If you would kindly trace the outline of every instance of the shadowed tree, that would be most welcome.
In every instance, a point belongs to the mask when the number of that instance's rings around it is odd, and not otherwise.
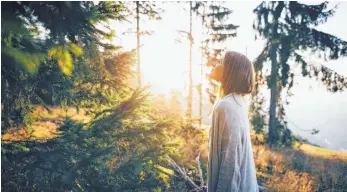
[[[267,84],[271,91],[269,118],[269,129],[268,142],[270,145],[275,144],[279,141],[281,134],[287,129],[280,129],[282,121],[286,125],[287,122],[283,121],[284,114],[284,108],[281,99],[281,94],[284,89],[287,89],[287,93],[293,85],[294,75],[291,69],[290,61],[302,65],[302,72],[303,76],[322,76],[321,80],[324,82],[329,90],[334,92],[347,87],[346,79],[342,76],[324,66],[316,67],[307,63],[302,55],[302,51],[310,50],[314,53],[322,54],[330,59],[336,59],[340,57],[347,56],[347,42],[342,40],[337,37],[315,29],[318,25],[326,22],[328,18],[334,14],[336,8],[328,9],[328,2],[324,2],[316,5],[308,5],[293,1],[289,2],[277,1],[275,2],[263,2],[253,11],[257,15],[257,19],[253,27],[261,37],[264,37],[267,41],[263,50],[254,63],[255,69],[257,72],[257,80],[263,82],[266,78]],[[271,64],[271,75],[266,77],[262,72],[263,64],[269,60]]]
[[[119,20],[124,19],[123,12],[124,11],[122,3],[118,2],[102,2],[95,4],[92,2],[2,2],[2,20],[1,43],[2,49],[1,53],[2,57],[1,65],[2,69],[1,77],[2,87],[2,101],[3,106],[2,115],[3,125],[5,129],[17,123],[27,123],[31,121],[27,114],[32,110],[32,103],[46,104],[59,104],[70,101],[71,93],[74,80],[79,80],[83,79],[82,71],[90,66],[94,68],[98,65],[102,66],[103,62],[92,62],[92,58],[96,58],[100,48],[107,50],[115,49],[116,47],[104,41],[113,36],[113,31],[107,29],[109,29],[106,23],[107,19],[112,19]],[[103,26],[106,30],[100,30],[99,26]]]

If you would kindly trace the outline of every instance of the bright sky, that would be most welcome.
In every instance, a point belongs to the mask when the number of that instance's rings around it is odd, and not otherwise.
[[[161,15],[163,19],[158,21],[141,21],[140,25],[143,30],[153,31],[152,36],[145,36],[141,37],[141,68],[143,76],[143,83],[153,85],[151,90],[155,93],[167,93],[173,90],[182,91],[186,97],[188,85],[188,61],[189,45],[184,36],[181,36],[176,30],[182,30],[187,31],[189,28],[189,15],[182,7],[188,8],[188,3],[183,2],[179,5],[170,3],[166,3],[162,5],[166,11]],[[340,149],[347,149],[347,141],[344,137],[347,133],[347,91],[333,94],[326,91],[322,84],[313,80],[300,77],[296,77],[296,84],[293,89],[294,96],[290,98],[291,104],[286,107],[289,120],[295,124],[288,124],[293,132],[307,138],[311,141],[329,148]],[[252,11],[260,2],[246,1],[228,2],[227,4],[234,12],[230,18],[231,23],[239,25],[236,38],[228,40],[225,44],[228,49],[245,53],[252,60],[259,54],[265,41],[260,40],[254,41],[255,33],[252,26],[255,17]],[[347,27],[340,27],[347,17],[347,2],[341,2],[337,11],[334,17],[330,18],[326,24],[320,26],[318,29],[337,36],[347,41]],[[135,30],[135,22],[132,24],[114,24],[116,31],[120,37],[117,42],[126,48],[131,49],[136,47],[136,38],[135,33],[124,35],[120,34],[129,29]],[[347,59],[340,59],[336,61],[330,61],[326,62],[314,57],[309,57],[337,71],[341,74],[347,76]],[[194,74],[193,79],[195,84],[199,83],[200,77],[200,66],[201,58],[198,48],[199,44],[194,44],[193,56]],[[201,31],[201,21],[194,18],[193,27],[193,32],[195,35],[195,41],[199,42]],[[296,128],[296,126],[305,129],[309,129],[316,128],[320,129],[320,133],[316,135],[311,135]],[[198,103],[198,95],[194,94],[194,100]],[[207,115],[211,109],[205,109]],[[119,28],[125,29],[119,32]],[[264,96],[269,97],[268,92]],[[207,83],[205,80],[204,84],[206,87]],[[181,38],[181,42],[176,41]],[[195,106],[198,110],[198,104]],[[207,97],[205,102],[208,103]]]

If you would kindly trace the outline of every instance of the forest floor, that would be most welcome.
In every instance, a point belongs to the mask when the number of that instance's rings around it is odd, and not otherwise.
[[[270,191],[347,191],[347,153],[337,151],[319,147],[304,143],[295,143],[293,147],[289,148],[284,147],[276,148],[270,148],[262,143],[262,137],[253,134],[252,137],[253,142],[257,136],[258,143],[253,145],[254,156],[257,169],[257,175],[259,183]],[[34,121],[30,129],[31,134],[24,127],[20,127],[9,129],[6,133],[2,135],[2,142],[26,140],[45,140],[56,137],[59,133],[57,129],[64,121],[68,117],[76,121],[87,122],[91,119],[84,110],[77,111],[75,108],[69,108],[66,110],[59,108],[51,108],[51,113],[41,107],[37,107],[33,114]],[[201,152],[206,153],[207,151]]]
[[[25,128],[23,125],[18,127],[10,128],[6,133],[2,135],[2,141],[6,141],[10,140],[10,141],[33,140],[45,140],[56,137],[59,133],[58,128],[63,124],[65,119],[68,117],[75,121],[87,123],[91,119],[87,114],[86,116],[86,112],[82,109],[78,111],[76,108],[70,107],[65,110],[60,107],[51,107],[49,111],[41,106],[37,106],[31,115],[33,122],[30,128]]]
[[[347,153],[342,152],[302,143],[295,143],[293,147],[289,148],[284,147],[278,148],[270,148],[265,145],[253,145],[253,149],[256,167],[257,167],[257,176],[260,183],[271,191],[321,191],[338,192],[347,191]]]

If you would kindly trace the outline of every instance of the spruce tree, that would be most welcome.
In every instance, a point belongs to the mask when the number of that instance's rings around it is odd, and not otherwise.
[[[207,66],[208,67],[214,67],[219,64],[221,59],[224,48],[216,47],[215,44],[221,43],[231,38],[236,37],[236,31],[239,26],[231,23],[227,22],[228,18],[232,15],[232,10],[225,6],[224,3],[216,2],[209,2],[196,7],[200,10],[199,14],[202,18],[203,38],[201,42],[201,46],[203,58],[203,62],[201,67]],[[210,88],[205,89],[209,95],[210,100],[213,104],[216,98],[217,84],[212,78],[208,78],[210,83]],[[203,88],[200,92],[202,93]]]
[[[221,43],[231,38],[236,37],[236,31],[239,26],[233,24],[226,21],[231,17],[232,10],[225,6],[224,3],[218,2],[209,2],[196,7],[200,10],[199,14],[202,19],[202,34],[203,38],[201,42],[201,49],[203,57],[203,61],[201,65],[201,79],[203,76],[203,68],[206,66],[213,67],[218,63],[214,62],[219,59],[220,59],[218,55],[220,55],[223,49],[217,48],[213,45]],[[202,79],[199,86],[200,104],[200,117],[202,117],[203,91]],[[212,86],[213,93],[217,92],[216,91],[216,84],[210,78],[210,86]],[[210,101],[214,96],[214,94],[210,94]],[[200,119],[200,126],[202,123],[202,119]],[[211,91],[211,88],[206,90]]]
[[[190,2],[189,12],[190,16],[190,31],[186,32],[190,43],[190,49],[189,72],[189,85],[187,109],[187,116],[190,120],[192,117],[192,109],[193,89],[192,70],[191,51],[194,41],[194,34],[192,30],[193,26],[192,20],[194,15],[202,20],[201,26],[203,34],[202,33],[203,40],[200,42],[201,46],[201,51],[203,58],[203,63],[201,63],[200,73],[201,77],[200,83],[196,86],[198,90],[200,99],[199,114],[200,115],[199,120],[200,128],[202,123],[203,93],[203,87],[202,83],[203,73],[203,69],[205,66],[210,67],[214,67],[217,63],[222,50],[214,47],[214,44],[217,43],[223,42],[228,39],[236,36],[236,30],[238,26],[228,23],[226,21],[232,13],[230,9],[219,2]],[[213,90],[207,88],[207,91],[212,101],[215,96],[214,92],[216,88],[215,82],[214,84],[212,79],[209,79]]]
[[[314,53],[322,54],[326,55],[329,59],[336,59],[347,55],[347,42],[340,39],[339,38],[313,28],[325,22],[334,14],[336,8],[328,9],[328,2],[324,2],[316,5],[307,5],[295,1],[287,2],[277,1],[275,2],[263,2],[253,11],[257,15],[257,19],[254,25],[254,29],[259,32],[260,36],[264,37],[267,41],[263,50],[256,60],[254,65],[257,72],[257,78],[261,81],[266,78],[268,86],[271,92],[269,119],[269,129],[268,144],[276,144],[280,138],[280,132],[279,127],[282,127],[281,122],[286,123],[283,119],[284,113],[284,109],[281,100],[281,94],[284,89],[288,90],[293,86],[294,76],[289,65],[290,61],[294,61],[302,66],[302,73],[304,77],[310,75],[318,77],[322,73],[322,81],[327,84],[328,90],[334,91],[341,90],[347,86],[345,78],[323,66],[319,68],[313,66],[308,66],[300,51],[310,50]],[[269,59],[271,63],[271,73],[269,77],[266,77],[262,74],[263,65]],[[308,73],[308,67],[311,69]]]
[[[2,100],[3,108],[2,112],[4,124],[3,125],[3,131],[9,127],[19,123],[30,123],[31,120],[27,114],[33,109],[31,104],[54,105],[69,102],[74,80],[82,77],[80,72],[87,67],[96,67],[97,62],[83,62],[86,60],[91,61],[92,57],[95,57],[100,48],[110,50],[116,47],[100,39],[114,35],[112,31],[100,30],[95,24],[102,25],[108,19],[125,19],[122,14],[123,8],[122,3],[102,2],[96,5],[92,2],[16,2],[2,2],[2,53]],[[107,29],[107,25],[103,26]]]

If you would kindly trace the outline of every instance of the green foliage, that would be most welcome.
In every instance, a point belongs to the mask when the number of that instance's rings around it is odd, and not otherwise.
[[[101,56],[99,49],[102,48],[108,50],[116,47],[102,41],[103,36],[115,34],[111,32],[106,32],[96,27],[96,24],[105,25],[108,19],[124,19],[123,12],[124,8],[121,2],[102,2],[96,5],[92,2],[16,2],[2,2],[2,30],[1,34],[2,58],[2,72],[1,77],[2,87],[1,94],[3,109],[2,111],[3,131],[12,126],[25,122],[31,122],[24,119],[30,119],[29,115],[32,109],[31,104],[51,105],[62,104],[66,101],[70,102],[74,84],[79,80],[89,78],[94,68],[95,70],[95,64],[100,64],[102,68],[103,63],[93,62],[95,60],[101,60]],[[125,61],[126,65],[129,61]]]
[[[63,107],[75,106],[83,109],[95,116],[90,123],[80,123],[68,118],[60,128],[61,134],[54,138],[44,142],[32,141],[9,142],[2,144],[2,175],[2,186],[3,190],[20,191],[78,191],[82,190],[101,191],[155,191],[167,190],[172,187],[173,172],[169,167],[169,162],[164,155],[169,155],[179,160],[185,157],[179,157],[177,150],[185,147],[180,142],[185,141],[177,135],[177,130],[181,130],[182,124],[176,122],[177,116],[160,113],[149,100],[143,90],[132,90],[128,84],[132,76],[132,67],[134,63],[134,51],[122,52],[119,47],[112,46],[101,42],[108,34],[96,28],[91,24],[102,23],[111,18],[123,18],[121,11],[114,8],[120,3],[114,2],[101,2],[97,5],[87,2],[56,2],[30,3],[13,2],[6,7],[13,8],[13,6],[24,7],[37,17],[37,22],[50,32],[45,38],[39,40],[35,33],[29,43],[40,42],[40,47],[29,53],[28,46],[19,46],[26,55],[34,56],[33,52],[38,52],[43,55],[43,59],[38,63],[36,71],[32,72],[13,64],[18,60],[17,55],[2,51],[3,60],[2,69],[2,103],[4,107],[2,113],[2,120],[6,122],[4,131],[15,124],[32,121],[30,112],[34,108],[33,104],[39,104],[45,106],[49,109],[50,105],[59,105]],[[71,9],[76,9],[75,18],[80,21],[70,21],[69,26],[58,22],[65,22],[64,14],[72,14]],[[53,14],[55,21],[49,21],[49,14]],[[88,16],[78,16],[79,13],[92,14]],[[27,15],[27,22],[35,16]],[[47,18],[43,18],[41,11],[46,13]],[[49,9],[51,13],[40,9]],[[55,13],[64,10],[62,14]],[[4,37],[2,43],[7,43]],[[194,147],[200,147],[198,142]],[[79,27],[74,29],[74,24]]]
[[[252,102],[250,106],[250,121],[256,134],[265,134],[266,118],[266,113],[263,109],[264,98],[259,96],[254,96],[252,100]]]
[[[110,44],[115,31],[108,31],[107,23],[108,19],[125,20],[124,12],[125,8],[121,2],[101,2],[97,4],[90,2],[3,2],[2,7],[2,92],[2,131],[4,132],[12,126],[32,122],[31,112],[36,104],[46,106],[48,110],[51,104],[63,107],[75,106],[84,109],[95,117],[88,123],[76,122],[68,118],[59,129],[61,135],[45,142],[33,141],[7,142],[2,144],[2,189],[9,191],[78,191],[82,190],[103,191],[117,191],[132,190],[151,191],[159,188],[164,189],[170,187],[169,177],[173,175],[168,168],[168,162],[163,154],[173,154],[175,145],[166,133],[173,130],[172,120],[155,114],[149,104],[148,95],[140,89],[134,91],[127,85],[132,76],[133,56],[134,52],[122,52],[120,48]],[[101,30],[97,25],[106,27]]]
[[[58,65],[63,73],[66,75],[71,75],[71,74],[73,70],[72,56],[71,53],[75,56],[77,57],[82,55],[83,53],[83,49],[77,45],[73,43],[70,43],[65,46],[63,45],[51,48],[48,52],[48,59],[52,59],[57,61]]]
[[[75,122],[69,119],[58,129],[63,133],[54,139],[41,143],[35,141],[31,142],[21,142],[17,144],[10,143],[2,145],[2,161],[5,166],[2,172],[7,175],[2,179],[2,186],[4,190],[14,189],[16,191],[37,191],[47,190],[51,191],[80,190],[110,191],[139,190],[149,191],[160,186],[164,189],[169,187],[169,178],[173,173],[164,167],[169,167],[168,160],[163,156],[167,154],[171,155],[174,151],[175,144],[170,142],[170,136],[164,133],[172,131],[172,121],[162,117],[157,117],[147,100],[148,95],[143,93],[143,90],[135,90],[132,94],[120,100],[116,101],[110,98],[107,103],[99,106],[99,110],[94,112],[94,118],[90,123],[84,124]]]
[[[12,47],[4,47],[2,50],[3,53],[10,57],[14,58],[17,63],[21,65],[24,69],[30,73],[32,73],[36,72],[40,63],[43,59],[45,57],[41,54],[38,54],[26,53],[20,50],[16,49]]]
[[[7,176],[2,178],[2,186],[3,190],[24,191],[71,191],[79,190],[106,191],[147,191],[177,189],[176,183],[182,183],[183,188],[188,187],[179,179],[173,179],[174,172],[171,168],[166,155],[173,157],[181,166],[193,165],[192,170],[196,166],[194,160],[197,155],[207,149],[201,144],[206,144],[206,133],[186,122],[176,113],[167,113],[165,108],[158,108],[156,100],[149,99],[149,95],[142,89],[131,91],[127,88],[118,88],[116,93],[112,89],[104,90],[105,94],[99,95],[99,100],[105,100],[105,102],[99,102],[92,112],[93,120],[88,123],[80,123],[67,118],[59,130],[61,134],[54,138],[44,142],[32,141],[26,141],[7,143],[2,143],[2,173]],[[95,93],[92,97],[98,97]]]

